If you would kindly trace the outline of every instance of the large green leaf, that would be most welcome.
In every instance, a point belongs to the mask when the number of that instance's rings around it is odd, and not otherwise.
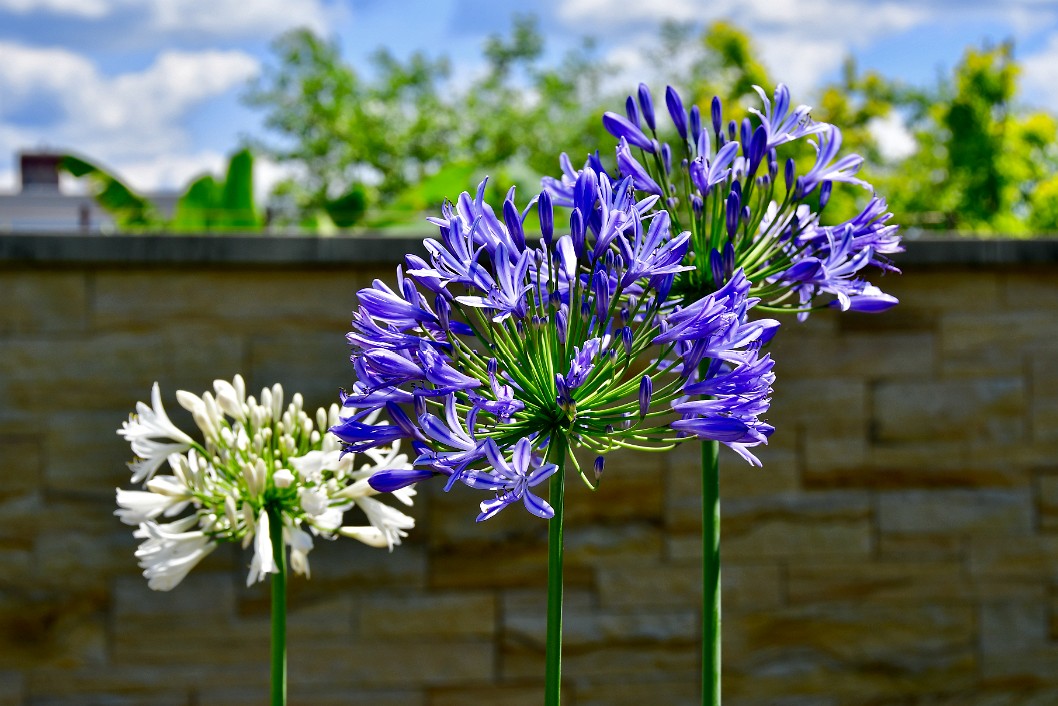
[[[59,168],[78,178],[86,178],[96,186],[95,198],[101,207],[113,216],[119,228],[128,229],[156,228],[161,224],[155,209],[151,202],[133,191],[116,177],[98,166],[72,155],[64,155],[59,163]]]

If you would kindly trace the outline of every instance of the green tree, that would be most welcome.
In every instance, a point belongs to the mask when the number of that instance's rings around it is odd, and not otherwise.
[[[926,229],[1016,235],[1058,229],[1058,210],[1052,196],[1058,189],[1054,176],[1058,169],[1058,123],[1047,113],[1018,110],[1014,103],[1019,68],[1013,57],[1013,46],[1008,42],[995,47],[969,48],[949,76],[941,76],[935,87],[923,90],[911,89],[872,73],[859,76],[850,61],[842,83],[825,88],[817,118],[842,126],[846,147],[867,157],[866,176],[889,200],[890,207],[905,225]],[[895,112],[902,116],[915,138],[916,151],[901,160],[887,162],[879,149],[871,122]]]

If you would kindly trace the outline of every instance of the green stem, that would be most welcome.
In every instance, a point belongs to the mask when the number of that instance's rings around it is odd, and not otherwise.
[[[269,533],[272,544],[274,557],[279,572],[272,574],[271,582],[271,706],[285,706],[287,698],[286,625],[286,577],[285,545],[283,539],[283,528],[281,512],[269,505],[268,509],[269,523]]]
[[[557,471],[551,476],[549,488],[549,501],[556,514],[549,520],[548,543],[548,587],[546,653],[545,660],[545,706],[559,706],[561,691],[561,660],[563,601],[563,524],[564,502],[564,472],[566,448],[564,439],[553,438],[556,448],[554,461],[558,467]]]
[[[721,612],[720,559],[720,508],[718,454],[719,443],[714,440],[702,440],[701,445],[701,461],[703,490],[702,525],[703,555],[702,640],[702,706],[721,706]]]

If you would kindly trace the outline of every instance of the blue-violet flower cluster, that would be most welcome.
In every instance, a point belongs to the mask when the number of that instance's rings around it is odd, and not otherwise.
[[[617,178],[630,177],[639,196],[656,195],[655,209],[670,214],[676,233],[687,228],[691,241],[684,263],[692,266],[678,275],[673,291],[685,300],[697,299],[721,288],[740,272],[749,281],[751,295],[762,300],[760,311],[795,311],[802,321],[814,307],[834,306],[844,310],[875,312],[890,308],[898,302],[861,276],[869,265],[884,271],[897,271],[886,256],[903,250],[884,200],[874,194],[860,213],[850,220],[826,226],[819,219],[829,200],[834,183],[852,184],[870,190],[871,186],[856,175],[864,159],[854,154],[840,156],[842,137],[838,127],[812,120],[808,106],[791,107],[789,90],[780,83],[771,101],[761,87],[755,87],[764,110],[752,109],[753,117],[725,122],[720,100],[714,97],[707,115],[696,105],[687,110],[677,90],[667,87],[664,104],[675,132],[672,144],[659,140],[660,130],[650,90],[641,83],[636,97],[628,96],[623,115],[607,111],[603,117],[604,127],[619,140],[616,149]],[[544,178],[544,187],[557,205],[572,206],[579,172],[563,154],[561,178]],[[793,155],[780,164],[781,154],[800,140],[807,140],[815,150],[814,164],[799,175]],[[598,157],[592,156],[584,169],[602,170]]]
[[[773,429],[762,418],[769,405],[773,377],[771,357],[758,354],[778,325],[770,320],[749,322],[747,313],[757,302],[750,280],[738,270],[707,296],[685,305],[672,296],[674,281],[695,269],[686,263],[693,233],[676,229],[671,214],[657,207],[658,194],[643,194],[634,174],[614,180],[599,168],[588,167],[570,176],[561,201],[572,210],[567,229],[555,223],[552,192],[546,190],[520,209],[511,190],[498,213],[484,201],[485,186],[442,207],[438,237],[425,240],[428,260],[409,254],[393,285],[378,280],[360,292],[349,335],[356,381],[342,396],[347,416],[330,428],[349,452],[362,452],[407,438],[418,456],[410,469],[391,468],[374,474],[368,481],[378,491],[394,491],[435,476],[488,493],[480,505],[479,522],[518,502],[537,517],[550,518],[555,510],[535,489],[569,461],[589,486],[594,483],[581,468],[575,451],[596,455],[594,479],[601,473],[606,454],[619,448],[666,449],[685,438],[716,439],[755,463],[750,448],[765,442]],[[541,234],[539,242],[526,241],[526,220],[535,212]],[[374,423],[371,416],[383,408],[391,424]]]

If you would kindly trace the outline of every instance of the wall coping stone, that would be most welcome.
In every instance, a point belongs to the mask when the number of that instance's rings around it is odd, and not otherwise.
[[[420,237],[369,234],[333,237],[272,235],[151,235],[35,234],[0,234],[0,267],[23,266],[175,266],[228,268],[233,267],[343,267],[354,264],[395,265],[409,252],[426,255]],[[900,266],[1009,266],[1058,263],[1058,238],[1012,239],[985,239],[961,237],[915,237],[913,233],[905,242],[907,251],[892,258]]]

